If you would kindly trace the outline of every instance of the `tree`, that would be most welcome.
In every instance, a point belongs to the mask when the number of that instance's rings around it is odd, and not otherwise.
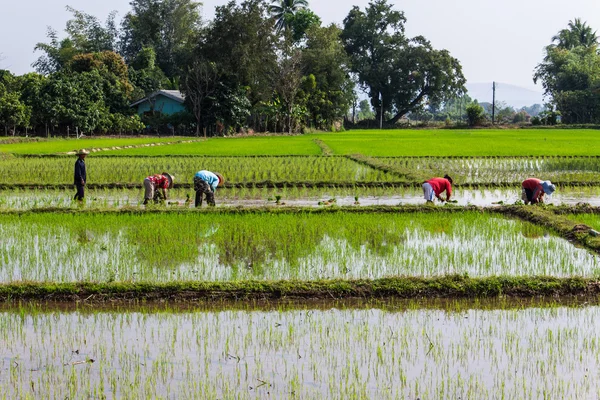
[[[556,35],[552,37],[552,43],[557,42],[555,46],[562,49],[570,50],[580,46],[587,47],[598,45],[598,36],[586,22],[582,22],[578,17],[573,21],[569,21],[567,28],[562,30]]]
[[[482,123],[485,119],[484,114],[484,108],[475,102],[466,107],[467,118],[469,126],[476,126]]]
[[[268,9],[270,14],[276,21],[275,27],[278,33],[279,33],[283,30],[287,32],[290,27],[292,18],[294,17],[297,12],[308,7],[308,0],[274,0]]]
[[[277,74],[277,39],[274,35],[273,20],[267,16],[265,1],[259,0],[247,0],[238,5],[233,0],[223,6],[216,7],[215,18],[196,52],[208,61],[214,62],[221,74],[220,81],[232,89],[245,88],[250,101],[253,106],[262,101],[271,101],[273,93],[275,78]]]
[[[115,23],[116,11],[110,12],[104,27],[100,23],[96,17],[68,6],[65,8],[73,14],[73,18],[67,21],[65,30],[77,51],[81,53],[90,53],[108,51],[115,51],[117,47],[117,42],[119,33]]]
[[[334,122],[342,118],[348,111],[352,103],[354,95],[354,84],[350,78],[349,67],[349,60],[340,39],[341,30],[333,24],[327,27],[313,26],[306,32],[306,43],[302,51],[302,69],[305,77],[313,76],[314,81],[309,90],[305,90],[307,96],[306,105],[314,127],[322,129],[329,129]]]
[[[392,116],[387,122],[393,124],[409,112],[419,110],[427,101],[438,102],[458,95],[466,91],[464,87],[465,81],[460,63],[445,50],[435,50],[427,40],[420,36],[410,39],[404,36],[404,24],[406,20],[403,13],[392,9],[392,5],[388,4],[386,0],[373,0],[363,13],[357,6],[353,8],[344,20],[344,28],[341,37],[351,62],[351,69],[357,76],[359,84],[365,88],[379,119],[381,112],[392,112]]]
[[[199,11],[200,3],[190,0],[131,0],[132,11],[126,14],[122,23],[121,51],[127,62],[132,62],[144,48],[153,48],[156,54],[156,65],[170,78],[175,78],[181,74],[180,65],[186,64],[195,44],[197,43],[201,26],[201,20]]]
[[[574,47],[566,44],[560,46],[552,45],[546,46],[546,54],[542,63],[537,64],[533,78],[536,83],[540,81],[544,88],[545,94],[551,98],[550,104],[560,112],[564,123],[595,123],[600,122],[600,92],[596,89],[600,88],[600,55],[597,49],[597,44],[586,45],[580,43]],[[580,29],[586,32],[590,29],[583,24],[584,28]],[[568,30],[562,30],[558,35],[566,36],[563,32]],[[584,37],[590,37],[586,33]]]
[[[60,71],[67,66],[70,61],[78,54],[116,50],[118,33],[115,23],[116,11],[112,11],[107,19],[105,28],[102,26],[96,17],[77,10],[71,7],[67,6],[67,10],[73,14],[73,18],[67,21],[65,30],[68,36],[65,39],[59,40],[57,31],[48,26],[47,36],[51,41],[48,43],[37,43],[34,50],[46,53],[41,56],[33,63],[33,67],[40,73],[44,74],[48,74]]]
[[[287,123],[288,133],[292,133],[293,128],[292,121],[294,108],[296,104],[296,98],[302,81],[301,62],[301,55],[299,51],[294,51],[291,55],[287,56],[281,61],[278,79],[276,85],[276,89],[282,101],[287,119]]]
[[[196,136],[199,136],[201,126],[203,126],[203,113],[207,107],[207,100],[217,91],[218,79],[218,74],[216,64],[202,60],[196,60],[183,77],[182,84],[182,90],[186,97],[186,102],[188,102],[196,119]]]
[[[368,100],[365,99],[360,101],[359,106],[358,120],[373,119],[375,116],[375,114],[372,110],[371,106]]]
[[[80,73],[97,71],[100,78],[99,82],[102,86],[103,90],[104,102],[109,109],[111,113],[126,113],[130,112],[129,104],[132,99],[131,95],[133,91],[133,87],[129,81],[128,67],[121,56],[111,51],[105,51],[97,53],[82,54],[74,57],[69,64],[69,71],[73,73]]]
[[[29,125],[29,119],[32,111],[24,104],[20,100],[18,92],[7,92],[0,99],[0,121],[5,127],[5,132],[7,132],[8,128],[12,126],[12,135],[15,135],[17,127],[24,127]]]
[[[38,72],[45,75],[51,74],[62,70],[75,55],[78,54],[78,50],[75,48],[72,40],[67,38],[62,40],[58,40],[58,33],[48,26],[47,36],[50,40],[50,43],[37,43],[33,51],[43,51],[45,54],[39,57],[32,65],[36,70]]]

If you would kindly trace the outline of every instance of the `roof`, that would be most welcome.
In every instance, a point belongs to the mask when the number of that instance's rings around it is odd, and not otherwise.
[[[181,91],[177,90],[160,90],[155,92],[150,95],[131,104],[130,107],[136,106],[148,100],[157,96],[162,95],[175,101],[180,103],[184,103],[185,97]]]

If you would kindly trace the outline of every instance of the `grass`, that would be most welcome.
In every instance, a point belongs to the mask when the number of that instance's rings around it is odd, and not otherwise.
[[[176,155],[209,155],[232,156],[269,155],[321,155],[325,151],[339,155],[362,154],[368,156],[388,157],[409,156],[571,156],[595,156],[600,153],[600,131],[580,129],[555,129],[551,130],[537,129],[515,130],[487,129],[463,130],[425,130],[355,130],[341,133],[319,134],[310,134],[295,136],[212,138],[196,143],[117,150],[106,152],[112,155],[140,155],[153,156]],[[108,147],[162,140],[171,142],[172,138],[115,139],[55,140],[47,142],[0,144],[0,152],[27,154],[45,154],[68,151],[83,147]]]
[[[600,152],[600,130],[509,130],[477,129],[475,130],[416,130],[352,131],[336,134],[323,134],[317,136],[336,154],[362,154],[368,156],[390,157],[407,156],[548,156],[597,156]]]
[[[465,275],[455,275],[438,277],[394,277],[369,280],[326,280],[304,281],[287,280],[281,281],[247,281],[213,282],[176,281],[164,283],[148,282],[68,282],[64,283],[22,282],[0,284],[0,301],[21,301],[42,300],[59,302],[64,301],[68,302],[86,300],[94,303],[107,301],[162,300],[166,299],[184,301],[205,300],[220,301],[231,300],[334,299],[372,299],[391,298],[424,299],[441,298],[478,298],[513,297],[532,298],[542,296],[595,296],[600,294],[600,283],[597,278],[532,276],[517,277],[497,276],[473,278]]]
[[[109,151],[102,154],[112,155],[161,156],[170,155],[174,156],[179,155],[199,155],[222,156],[263,156],[268,155],[272,156],[291,155],[322,155],[321,149],[317,144],[313,142],[313,136],[309,135],[302,135],[300,136],[278,136],[266,137],[262,136],[250,137],[210,138],[206,141],[196,143],[184,144],[178,144],[153,148],[149,148],[127,149],[115,151]]]
[[[49,154],[69,152],[75,150],[83,148],[89,149],[94,148],[103,148],[142,145],[142,144],[172,142],[192,140],[196,138],[182,137],[164,137],[112,138],[101,138],[97,139],[88,137],[80,139],[40,139],[35,141],[31,141],[16,143],[0,143],[0,153],[27,154]]]

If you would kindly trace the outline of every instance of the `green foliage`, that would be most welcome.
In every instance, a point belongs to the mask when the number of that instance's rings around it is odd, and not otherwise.
[[[308,31],[312,28],[321,26],[321,20],[312,10],[305,8],[301,8],[294,13],[287,16],[288,24],[291,34],[291,38],[294,43],[298,43],[305,39]]]
[[[546,94],[552,98],[552,104],[562,114],[563,122],[568,123],[598,123],[600,119],[600,58],[598,51],[598,43],[596,33],[578,19],[574,22],[570,22],[569,28],[560,32],[553,40],[558,41],[557,45],[551,44],[546,49],[546,55],[543,62],[536,67],[533,81],[542,83]]]
[[[272,4],[268,7],[269,14],[276,20],[275,28],[279,34],[282,30],[288,31],[292,27],[292,36],[301,33],[303,27],[307,27],[314,19],[314,14],[311,16],[307,14],[296,19],[294,18],[298,12],[308,7],[308,0],[273,0]]]
[[[266,5],[261,0],[247,0],[238,5],[233,1],[221,6],[216,7],[214,21],[207,30],[197,53],[203,55],[206,60],[215,63],[221,74],[220,81],[227,87],[234,91],[238,88],[247,88],[251,104],[255,105],[262,101],[271,101],[273,94],[274,82],[277,75],[277,39],[274,33],[274,20],[268,17]]]
[[[470,126],[476,126],[481,124],[485,120],[484,113],[484,109],[478,103],[473,103],[466,107],[467,119]]]
[[[350,79],[348,65],[349,61],[340,40],[341,31],[336,25],[325,27],[314,26],[308,30],[306,44],[302,52],[303,71],[305,75],[305,84],[302,89],[302,95],[306,96],[306,105],[312,125],[316,128],[325,129],[343,117],[347,112],[352,102],[354,85]]]
[[[383,101],[383,112],[393,112],[393,116],[386,122],[394,124],[409,112],[418,110],[427,101],[435,103],[458,95],[466,91],[464,87],[465,81],[460,63],[445,50],[435,50],[427,40],[421,36],[410,39],[404,35],[404,26],[406,19],[403,13],[394,10],[387,0],[377,0],[371,2],[364,12],[355,6],[344,20],[342,39],[351,61],[352,71],[357,74],[359,83],[367,89],[371,104],[377,113],[377,120],[380,115]]]
[[[128,62],[133,62],[144,49],[152,48],[156,55],[156,65],[170,78],[178,77],[181,72],[180,66],[186,62],[194,44],[198,38],[200,30],[200,3],[190,0],[134,0],[130,3],[132,10],[124,16],[122,24],[122,38],[121,53]],[[153,69],[148,64],[145,68]],[[140,69],[139,63],[136,69]]]

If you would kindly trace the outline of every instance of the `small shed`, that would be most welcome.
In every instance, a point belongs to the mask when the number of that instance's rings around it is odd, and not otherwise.
[[[156,112],[167,115],[171,115],[185,110],[184,102],[185,98],[183,94],[178,90],[160,90],[146,97],[131,104],[130,107],[136,107],[138,115],[142,116]]]

